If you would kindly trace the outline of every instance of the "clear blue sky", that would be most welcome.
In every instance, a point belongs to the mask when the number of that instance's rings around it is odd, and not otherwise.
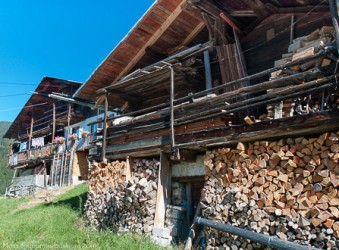
[[[32,1],[22,0],[0,1],[0,121],[13,121],[30,96],[29,92],[35,89],[44,76],[49,76],[73,81],[85,82],[96,68],[116,45],[128,32],[153,3],[155,0],[129,0],[125,1],[107,0],[84,0],[80,1],[70,0],[36,0]]]

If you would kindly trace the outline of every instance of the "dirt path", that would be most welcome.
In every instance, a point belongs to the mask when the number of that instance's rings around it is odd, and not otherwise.
[[[64,193],[69,190],[73,189],[76,186],[67,186],[65,187],[55,188],[40,192],[37,193],[26,202],[23,203],[18,206],[17,210],[25,209],[34,207],[35,206],[42,203],[49,202],[55,198],[56,197]]]

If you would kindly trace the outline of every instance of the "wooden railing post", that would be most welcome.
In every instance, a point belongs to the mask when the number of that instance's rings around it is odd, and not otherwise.
[[[56,113],[55,108],[55,103],[53,103],[53,111],[52,116],[53,116],[52,120],[53,118],[52,123],[52,142],[54,141],[55,135],[55,128],[56,130],[55,126],[56,120],[55,115],[56,117],[55,111]]]
[[[30,153],[32,142],[33,133],[33,129],[34,119],[33,114],[32,112],[31,122],[30,129],[29,138],[27,150],[28,155],[28,159],[30,159],[30,155],[31,151]]]
[[[106,93],[105,98],[104,109],[104,116],[103,131],[102,148],[102,161],[105,162],[107,161],[106,156],[106,147],[107,129],[107,122],[108,104],[108,98]]]

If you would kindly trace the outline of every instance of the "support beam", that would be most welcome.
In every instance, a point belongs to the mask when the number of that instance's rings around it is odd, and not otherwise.
[[[107,129],[107,122],[108,104],[108,97],[106,93],[104,103],[104,116],[103,131],[102,148],[102,160],[103,162],[107,162],[106,155],[106,147]]]
[[[331,14],[332,17],[338,20],[339,16],[338,18],[338,13],[337,4],[338,0],[329,0],[329,2],[328,0]]]
[[[204,52],[204,58],[205,74],[206,90],[210,90],[212,87],[212,77],[211,73],[210,60],[209,51],[207,50],[205,51]]]
[[[244,55],[242,51],[241,43],[240,43],[238,35],[236,32],[236,31],[233,27],[233,33],[236,46],[237,52],[238,55],[241,68],[241,79],[242,77],[246,77],[248,76],[246,63]],[[242,86],[250,86],[249,81],[245,81],[245,84],[242,84]]]
[[[339,54],[339,27],[338,22],[339,18],[338,16],[337,1],[335,0],[329,0],[329,3],[331,15],[333,24],[336,34],[336,40],[337,50]]]
[[[47,178],[46,163],[44,159],[43,162],[43,167],[44,181],[44,187],[46,191],[47,189]]]
[[[165,217],[166,205],[169,204],[170,199],[171,185],[171,175],[170,168],[169,155],[163,152],[162,152],[160,156],[160,160],[161,162],[159,172],[158,184],[157,195],[156,209],[154,223],[154,228],[164,228],[165,224]]]
[[[32,149],[31,148],[32,142],[33,130],[34,118],[32,115],[31,120],[30,130],[29,137],[28,146],[28,150]]]
[[[223,13],[220,13],[220,17],[228,24],[238,33],[241,33],[241,31],[237,25],[229,18]]]
[[[68,128],[70,126],[71,116],[71,110],[72,108],[70,103],[68,103],[68,108],[67,123]],[[70,131],[70,128],[69,129]]]
[[[171,128],[170,126],[171,132],[171,145],[172,151],[175,147],[175,139],[174,122],[174,70],[171,65],[170,67],[171,75],[170,98],[170,116]]]
[[[188,2],[193,8],[197,8],[202,11],[206,13],[207,13],[215,18],[220,18],[220,13],[223,13],[225,12],[219,8],[213,3],[210,1],[204,0],[200,0],[198,1],[188,1]],[[237,26],[239,26],[240,23],[235,19],[231,17],[230,17],[229,13],[224,13],[226,14],[228,15],[228,18],[231,22]]]
[[[202,21],[201,23],[197,25],[193,31],[189,34],[181,44],[181,46],[185,46],[189,44],[202,30],[205,26],[205,25]]]
[[[7,160],[7,167],[11,166],[10,165],[10,159],[13,153],[13,142],[11,142],[8,149]]]
[[[56,107],[55,109],[55,103],[53,103],[53,107],[52,122],[52,141],[53,141],[55,137],[56,125],[55,127],[56,122],[56,118],[55,115],[56,117],[55,111]]]
[[[126,181],[127,183],[130,179],[131,181],[132,175],[132,173],[131,168],[133,164],[133,158],[129,156],[127,156],[126,159]]]
[[[291,16],[291,20],[290,35],[290,44],[294,43],[293,42],[294,36],[294,30],[295,24],[294,15]]]

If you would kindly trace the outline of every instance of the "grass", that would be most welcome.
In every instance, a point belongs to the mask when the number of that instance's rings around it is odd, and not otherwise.
[[[83,206],[87,193],[87,185],[81,185],[56,198],[51,204],[41,204],[29,209],[17,209],[18,205],[27,201],[27,199],[0,199],[0,249],[8,250],[15,249],[88,249],[140,249],[144,250],[149,249],[161,249],[155,245],[146,237],[139,235],[127,234],[117,235],[109,231],[99,231],[85,227],[82,221]]]

